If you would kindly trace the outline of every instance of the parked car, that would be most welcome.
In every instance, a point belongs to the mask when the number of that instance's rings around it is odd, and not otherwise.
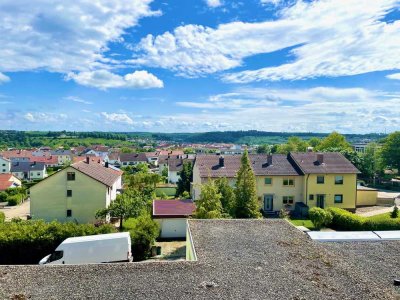
[[[68,238],[59,245],[53,253],[46,256],[38,263],[42,265],[49,264],[79,264],[102,263],[132,261],[131,246],[131,240],[129,232],[125,232],[121,233],[116,233],[86,236]]]

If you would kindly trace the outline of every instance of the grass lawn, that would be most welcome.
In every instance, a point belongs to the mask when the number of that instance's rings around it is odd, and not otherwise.
[[[391,219],[390,214],[392,213],[388,212],[390,213],[386,213],[373,216],[367,218],[370,220],[379,221],[381,221]],[[398,218],[396,219],[400,219],[400,217]]]
[[[313,230],[315,229],[313,223],[312,224],[311,220],[305,219],[289,219],[289,220],[293,225],[298,226],[303,226],[311,230]]]

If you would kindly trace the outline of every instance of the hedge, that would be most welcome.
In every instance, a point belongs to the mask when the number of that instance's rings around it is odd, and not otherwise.
[[[387,230],[400,230],[400,219],[392,219],[374,220],[364,217],[356,215],[347,211],[343,209],[337,208],[328,208],[327,210],[331,213],[333,217],[331,225],[332,228],[338,230],[348,231],[352,230],[357,231],[364,231]]]
[[[37,264],[41,259],[55,250],[58,245],[68,237],[90,235],[109,233],[116,232],[116,229],[110,225],[104,225],[97,227],[93,225],[89,224],[61,223],[57,222],[46,223],[42,220],[36,221],[20,221],[7,222],[0,224],[0,264]]]
[[[12,195],[7,197],[8,206],[14,206],[18,205],[22,202],[22,198],[23,196],[19,194],[15,195]]]

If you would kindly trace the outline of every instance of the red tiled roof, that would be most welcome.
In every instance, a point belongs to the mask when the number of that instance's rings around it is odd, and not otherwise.
[[[102,163],[103,161],[104,160],[100,157],[99,157],[92,155],[86,155],[84,156],[77,156],[73,157],[73,163],[81,162],[82,161],[86,161],[86,157],[90,157],[90,161],[94,163]]]
[[[84,162],[78,162],[73,164],[72,163],[71,167],[79,171],[108,186],[112,186],[115,182],[121,176],[123,172],[122,171],[118,171],[114,169],[108,168],[99,163],[93,162],[88,163]]]
[[[192,200],[153,200],[153,216],[158,218],[167,217],[176,217],[180,216],[185,217],[190,216],[195,212],[196,207]]]
[[[31,156],[29,160],[31,162],[38,162],[36,163],[42,162],[46,164],[47,165],[54,165],[58,164],[58,160],[57,156]]]
[[[14,182],[12,179],[13,177],[13,175],[9,173],[5,174],[0,174],[0,191],[3,191],[13,186]]]

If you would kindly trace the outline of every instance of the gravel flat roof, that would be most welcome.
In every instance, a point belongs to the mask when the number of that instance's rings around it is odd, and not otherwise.
[[[148,298],[157,299],[395,299],[396,291],[393,287],[388,273],[379,270],[369,271],[378,263],[381,252],[374,252],[376,256],[369,267],[368,255],[363,256],[366,262],[360,263],[361,255],[346,255],[346,248],[340,249],[345,243],[329,246],[315,242],[284,220],[189,220],[190,227],[198,259],[196,262],[156,262],[68,266],[0,266],[0,299],[22,294],[33,299],[144,299]],[[384,242],[393,252],[400,244],[396,242]],[[379,274],[382,280],[375,280]],[[376,247],[383,242],[375,242]]]

